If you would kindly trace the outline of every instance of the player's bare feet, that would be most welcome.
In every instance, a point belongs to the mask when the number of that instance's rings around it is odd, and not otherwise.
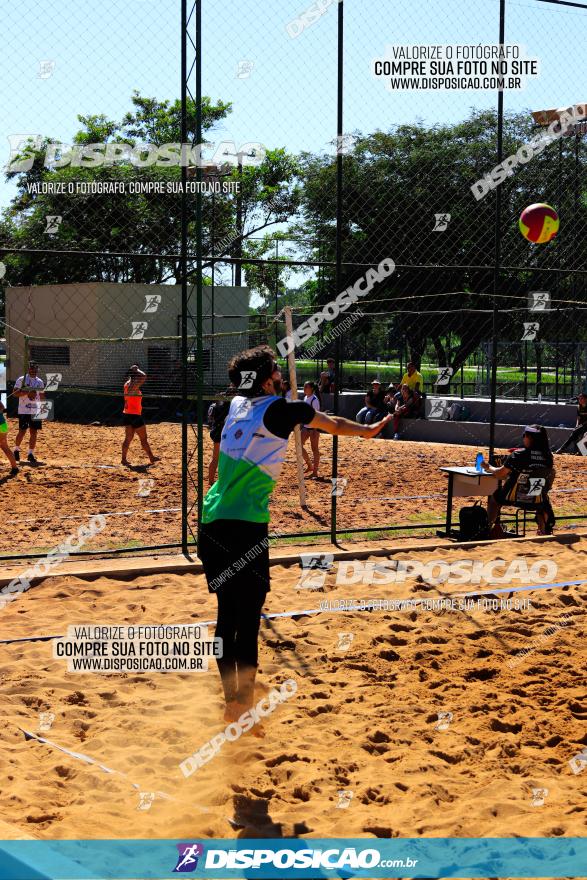
[[[150,460],[150,464],[152,465],[162,460],[161,459],[160,457],[152,457]]]
[[[127,467],[131,465],[130,464],[127,459],[122,459],[121,462],[122,465]]]
[[[252,708],[252,707],[244,703],[240,703],[236,701],[230,701],[226,706],[224,716],[224,720],[229,723],[237,722],[240,717]],[[251,735],[257,738],[265,738],[266,732],[261,722],[257,722],[249,729],[243,732],[243,735]]]
[[[251,735],[257,738],[265,738],[266,734],[266,730],[261,722],[260,722],[253,725],[251,729],[247,731],[245,735]]]
[[[236,721],[244,711],[240,703],[236,701],[229,701],[226,705],[224,715],[224,720],[230,723]]]

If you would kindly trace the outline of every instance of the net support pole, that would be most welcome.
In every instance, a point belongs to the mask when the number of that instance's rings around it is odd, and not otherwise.
[[[489,460],[492,464],[494,460],[495,440],[497,384],[498,336],[498,322],[497,297],[500,286],[501,254],[501,240],[502,206],[501,189],[498,185],[496,192],[495,215],[495,258],[493,278],[492,337],[491,342],[491,368],[490,409]],[[503,157],[504,91],[499,89],[498,94],[497,129],[497,164],[501,164]],[[499,33],[499,42],[502,46],[505,41],[505,24],[506,0],[500,0]]]
[[[181,408],[182,415],[181,428],[181,547],[184,555],[188,554],[188,514],[189,510],[188,489],[188,425],[187,421],[188,409],[187,376],[188,352],[188,329],[187,314],[188,310],[187,271],[188,214],[186,189],[187,169],[184,162],[181,168],[182,189],[181,194],[181,235],[180,252],[181,286]],[[188,25],[187,0],[181,0],[181,143],[187,143],[187,77],[187,29]]]
[[[301,431],[300,426],[296,425],[294,432],[296,460],[297,469],[300,504],[302,508],[307,508],[307,503],[306,490],[304,478]],[[290,386],[293,400],[298,400],[297,379],[295,361],[295,350],[292,350],[287,357]],[[291,307],[287,306],[284,309],[284,313],[286,332],[286,337],[293,338],[293,323]]]
[[[342,235],[344,186],[342,141],[343,135],[343,126],[344,56],[344,0],[339,0],[337,24],[337,76],[336,99],[337,114],[336,163],[336,222],[335,245],[335,296],[342,290]],[[331,502],[331,543],[337,545],[337,496],[334,491],[335,481],[338,477],[338,436],[334,435],[332,442],[332,462],[331,477],[332,481]],[[341,336],[337,335],[335,343],[335,382],[333,402],[333,412],[336,417],[339,411],[339,397],[342,381]]]
[[[203,197],[201,188],[202,178],[202,163],[198,162],[196,168],[197,191],[196,196],[196,309],[196,354],[197,376],[197,402],[196,407],[197,427],[196,431],[197,441],[197,541],[199,545],[204,493],[204,457],[203,434],[204,408],[204,365],[203,342]],[[195,143],[200,145],[203,141],[202,65],[202,0],[195,0],[195,36],[196,122]]]

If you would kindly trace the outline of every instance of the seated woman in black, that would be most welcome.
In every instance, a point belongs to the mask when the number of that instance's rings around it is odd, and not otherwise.
[[[548,493],[553,483],[555,475],[547,431],[543,426],[531,425],[525,428],[522,447],[514,450],[505,458],[501,466],[495,468],[483,460],[482,465],[485,470],[504,482],[488,500],[488,515],[491,534],[499,519],[501,508],[504,504],[535,511],[539,534],[551,534],[555,524],[554,512],[549,499]]]

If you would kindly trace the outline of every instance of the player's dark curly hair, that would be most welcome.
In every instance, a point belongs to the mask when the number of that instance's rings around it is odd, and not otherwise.
[[[263,383],[272,376],[273,372],[278,369],[275,352],[268,345],[261,345],[241,352],[233,357],[228,363],[228,375],[230,380],[238,389],[237,393],[244,396],[253,397],[263,394],[262,387]],[[255,372],[255,377],[250,388],[241,388],[243,381],[243,373]]]

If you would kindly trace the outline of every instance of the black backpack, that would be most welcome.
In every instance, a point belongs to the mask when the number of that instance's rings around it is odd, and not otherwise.
[[[489,523],[486,509],[477,502],[474,505],[461,508],[459,512],[459,522],[460,528],[459,541],[465,541],[485,540],[489,539]]]

